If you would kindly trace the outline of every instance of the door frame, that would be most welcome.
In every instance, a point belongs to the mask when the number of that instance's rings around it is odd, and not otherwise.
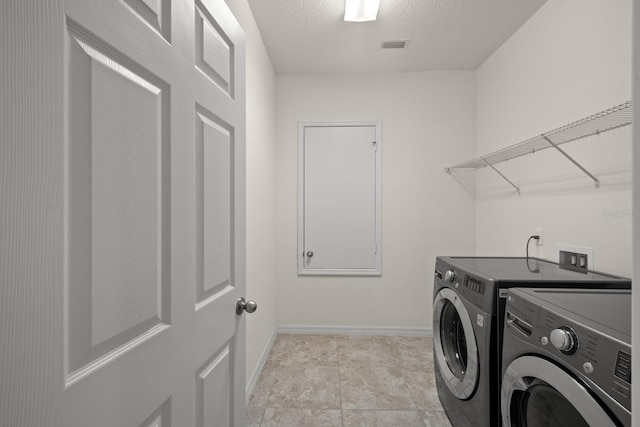
[[[368,121],[338,121],[318,122],[306,121],[298,122],[298,222],[297,235],[298,241],[297,252],[298,275],[345,276],[378,276],[382,275],[381,266],[382,240],[381,236],[382,226],[381,222],[382,214],[382,120],[370,120]],[[305,238],[304,234],[305,226],[305,205],[304,190],[305,180],[304,174],[305,150],[304,146],[305,138],[305,128],[310,127],[363,127],[366,126],[375,126],[376,140],[375,168],[376,172],[375,183],[375,198],[376,210],[375,215],[376,269],[313,269],[305,268],[304,264]]]

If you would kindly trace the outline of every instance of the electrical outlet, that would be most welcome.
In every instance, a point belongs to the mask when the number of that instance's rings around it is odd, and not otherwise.
[[[543,229],[541,228],[536,228],[534,231],[534,235],[540,236],[538,240],[536,240],[536,245],[539,246],[543,246]]]
[[[588,260],[588,255],[579,253],[564,251],[561,250],[559,253],[559,263],[561,268],[564,268],[578,271],[587,272]]]
[[[578,255],[578,262],[577,267],[584,269],[587,269],[588,261],[588,256],[586,255]]]

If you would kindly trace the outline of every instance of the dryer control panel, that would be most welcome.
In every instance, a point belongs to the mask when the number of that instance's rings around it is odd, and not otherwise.
[[[435,271],[434,296],[442,287],[447,287],[454,290],[469,303],[485,312],[493,313],[494,305],[495,284],[490,278],[485,278],[445,262],[437,258]]]
[[[631,381],[630,346],[626,346],[604,333],[573,319],[568,319],[546,309],[542,309],[538,326],[535,337],[543,348],[561,358],[563,363],[570,365],[578,373],[609,392],[612,397],[628,409],[631,410]],[[543,346],[542,342],[544,337],[548,337],[552,345]],[[563,336],[565,345],[560,345],[560,339],[556,339],[561,333]]]
[[[543,293],[551,299],[558,290],[527,289],[509,290],[505,320],[504,334],[513,334],[520,339],[528,342],[530,346],[537,348],[540,353],[571,370],[574,375],[589,383],[595,384],[627,409],[631,410],[631,352],[630,337],[627,341],[614,327],[600,324],[589,318],[578,314],[562,305],[541,304],[534,298],[529,298],[530,294]],[[602,306],[609,306],[612,302],[608,291],[563,290],[567,295],[580,294],[583,299],[586,292],[595,297]],[[613,299],[617,299],[621,296],[615,290]]]
[[[461,293],[475,306],[479,308],[484,308],[485,292],[486,287],[485,283],[467,274],[465,275],[461,285]]]

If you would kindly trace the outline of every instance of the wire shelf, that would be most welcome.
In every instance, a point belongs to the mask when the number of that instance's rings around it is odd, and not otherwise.
[[[447,169],[476,168],[484,167],[506,161],[542,150],[553,147],[545,137],[549,138],[558,146],[567,143],[629,125],[632,123],[632,101],[627,102],[619,105],[532,138],[522,142],[463,163],[453,166]]]
[[[489,166],[504,178],[519,192],[519,189],[492,165],[550,148],[555,148],[580,168],[596,182],[596,188],[599,184],[598,180],[581,166],[559,147],[563,144],[623,127],[631,124],[633,112],[632,101],[627,102],[558,128],[505,148],[463,163],[444,169],[448,172],[452,169],[476,169]]]

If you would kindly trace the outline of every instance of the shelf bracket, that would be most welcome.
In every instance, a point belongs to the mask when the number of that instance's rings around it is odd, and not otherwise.
[[[516,189],[518,195],[520,195],[520,189],[511,181],[497,169],[489,162],[483,157],[481,157],[485,164],[490,167],[499,175],[513,187]]]
[[[595,182],[595,188],[599,188],[599,181],[597,177],[596,177],[587,170],[568,154],[544,134],[542,136],[548,143],[562,154],[587,175]]]

